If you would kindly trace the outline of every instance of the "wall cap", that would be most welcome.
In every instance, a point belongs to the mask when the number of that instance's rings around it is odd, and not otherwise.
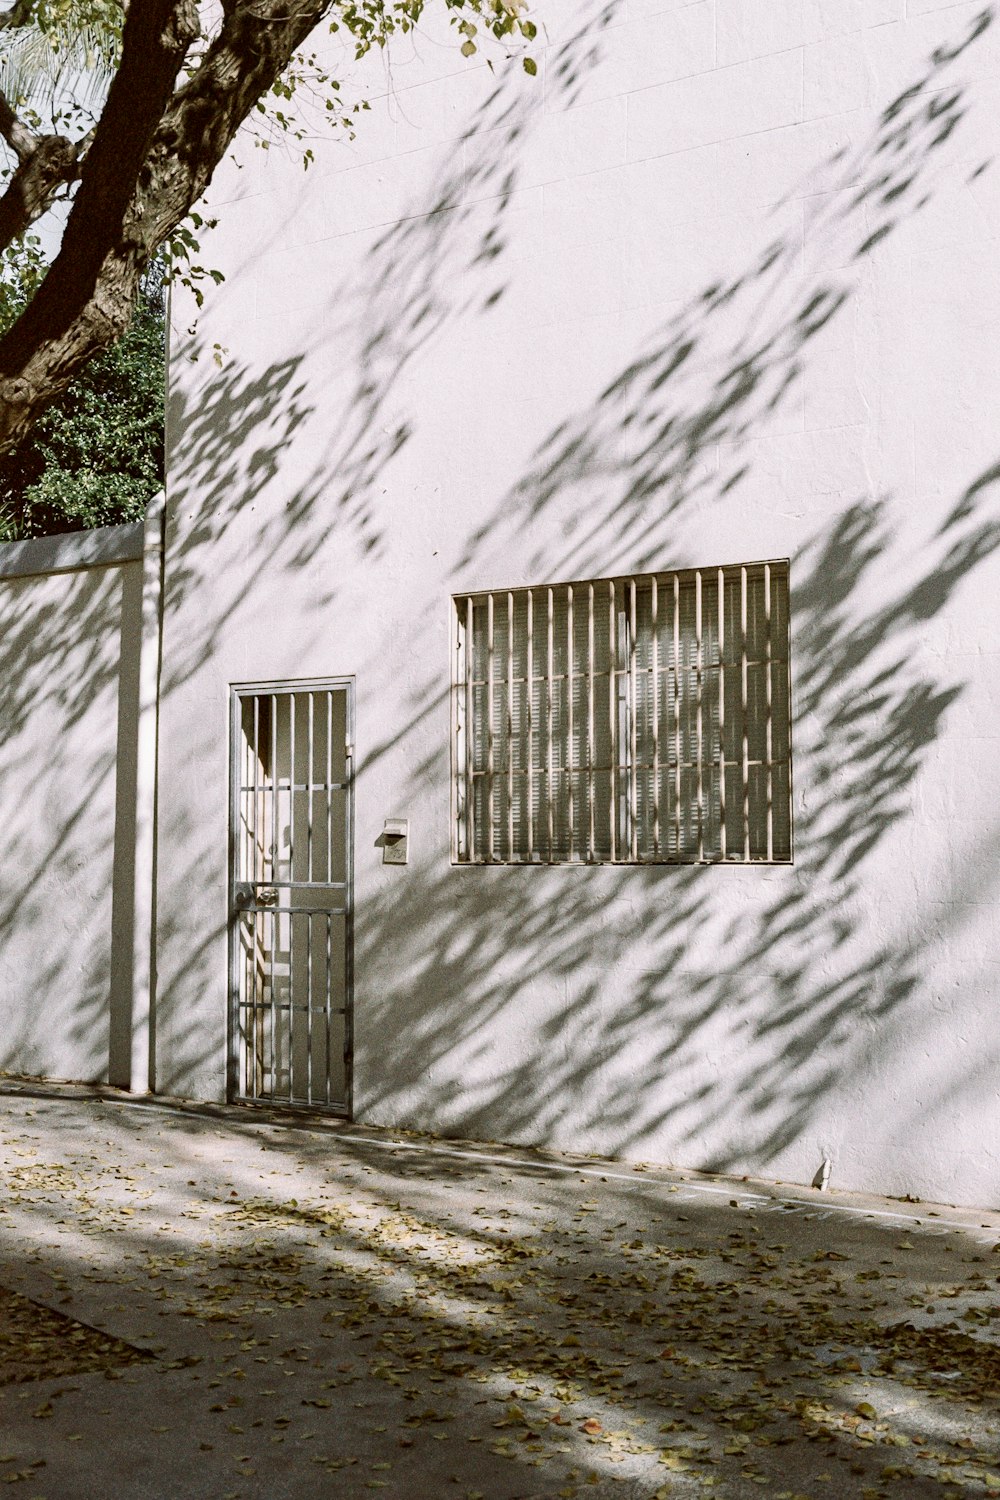
[[[144,549],[144,522],[138,522],[0,544],[0,579],[57,574],[142,560]]]

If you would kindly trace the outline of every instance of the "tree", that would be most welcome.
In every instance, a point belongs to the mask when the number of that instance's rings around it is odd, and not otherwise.
[[[157,261],[145,277],[129,327],[117,343],[95,356],[64,392],[44,411],[20,445],[0,458],[0,541],[141,519],[147,502],[163,485],[165,321],[163,267]],[[7,285],[0,303],[0,331],[13,323],[29,299],[30,292]],[[31,287],[34,247],[29,244],[18,268]]]
[[[182,257],[197,245],[187,221],[241,124],[253,113],[271,108],[280,127],[289,127],[282,105],[310,65],[297,60],[300,47],[321,22],[348,35],[357,58],[419,24],[428,0],[225,0],[202,11],[195,0],[130,0],[123,19],[117,0],[18,0],[0,19],[0,37],[33,28],[48,36],[56,54],[88,26],[103,42],[111,73],[106,99],[95,118],[71,89],[47,110],[0,91],[0,137],[10,152],[10,172],[0,199],[0,253],[10,252],[55,203],[71,202],[57,254],[20,313],[0,339],[0,456],[12,453],[41,415],[95,357],[114,343],[128,328],[146,271],[163,245]],[[436,0],[456,26],[463,55],[475,52],[480,28],[502,41],[534,37],[535,27],[523,14],[526,0]],[[313,76],[324,89],[336,118],[338,81],[316,69]]]

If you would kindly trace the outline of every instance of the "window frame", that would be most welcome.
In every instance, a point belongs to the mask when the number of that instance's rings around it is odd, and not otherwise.
[[[450,772],[451,863],[462,867],[652,865],[788,866],[794,863],[791,565],[788,557],[725,564],[455,593],[449,603],[451,749]],[[528,854],[513,854],[512,811],[508,806],[508,854],[497,852],[492,804],[483,846],[476,838],[475,779],[485,773],[474,768],[475,748],[466,726],[475,720],[474,689],[487,689],[489,796],[493,783],[495,743],[511,745],[514,734],[495,735],[492,728],[495,675],[491,666],[483,683],[466,663],[467,640],[475,643],[475,609],[486,604],[488,640],[493,641],[495,601],[504,600],[512,643],[514,600],[527,600],[526,670],[523,676],[511,676],[514,645],[508,647],[506,684],[526,684],[528,715],[526,775]],[[640,707],[636,692],[637,598],[643,590],[651,601],[652,627],[647,644],[652,664],[646,669],[657,700],[659,677],[669,678],[671,667],[657,665],[658,598],[668,597],[673,614],[674,646],[677,650],[680,590],[693,587],[696,600],[697,761],[657,760],[656,711],[653,706],[654,761],[651,768],[636,757],[636,736]],[[608,814],[609,854],[595,850],[591,812],[587,852],[573,853],[573,777],[594,777],[592,723],[588,732],[588,764],[573,759],[573,679],[605,675],[611,719]],[[742,753],[738,791],[742,793],[743,845],[735,852],[726,842],[726,785],[734,762],[726,756],[723,741],[725,677],[735,663],[723,659],[725,591],[738,581],[740,593],[740,653]],[[547,695],[546,717],[551,725],[553,681],[566,680],[568,731],[564,739],[565,761],[553,765],[551,727],[546,764],[537,769],[546,786],[547,839],[534,839],[532,685],[541,684]],[[654,805],[659,808],[661,765],[674,770],[677,789],[675,807],[680,850],[680,817],[697,817],[698,854],[671,852],[655,813],[651,853],[639,853],[640,823],[636,788],[640,773],[652,771]],[[767,748],[764,757],[750,760],[747,679],[749,667],[764,668],[767,705],[764,718],[755,720],[756,735],[763,721]],[[750,767],[763,767],[766,778],[766,853],[752,852],[749,809]],[[748,660],[748,577],[763,580],[766,657]],[[714,758],[703,754],[702,726],[703,684],[714,670],[717,681],[719,752]],[[568,775],[569,853],[552,845],[553,798],[550,793],[554,773]],[[703,662],[702,591],[705,578],[717,589],[719,655],[717,662]],[[567,596],[569,641],[566,673],[553,672],[553,598],[558,594]],[[710,820],[703,801],[702,774],[706,767],[719,773],[718,825],[720,849],[706,849],[703,831]],[[607,631],[608,672],[595,672],[594,599],[602,589],[612,611]],[[574,600],[581,595],[588,601],[588,665],[577,671],[572,646]],[[545,670],[539,676],[533,672],[533,614],[538,598],[543,602]],[[775,852],[775,772],[783,772],[782,813],[787,833],[787,852]],[[774,687],[783,678],[785,745],[773,747]],[[681,797],[679,764],[698,778],[697,805]],[[775,579],[783,589],[784,630],[774,650]],[[622,620],[625,627],[624,666],[620,641]],[[681,688],[676,686],[675,704],[681,703]]]

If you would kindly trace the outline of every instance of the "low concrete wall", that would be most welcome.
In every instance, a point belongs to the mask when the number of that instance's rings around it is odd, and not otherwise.
[[[143,673],[157,657],[162,506],[154,503],[144,523],[0,546],[0,822],[5,852],[0,871],[0,1071],[147,1087],[143,953],[149,950],[149,898],[143,894],[151,879],[148,832],[153,787],[138,758]]]

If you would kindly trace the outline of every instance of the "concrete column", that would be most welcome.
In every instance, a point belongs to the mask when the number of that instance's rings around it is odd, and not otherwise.
[[[132,1014],[130,1090],[137,1093],[153,1092],[155,1085],[155,913],[157,759],[162,623],[163,567],[165,499],[162,491],[147,506],[144,529],[138,721],[137,725]]]

